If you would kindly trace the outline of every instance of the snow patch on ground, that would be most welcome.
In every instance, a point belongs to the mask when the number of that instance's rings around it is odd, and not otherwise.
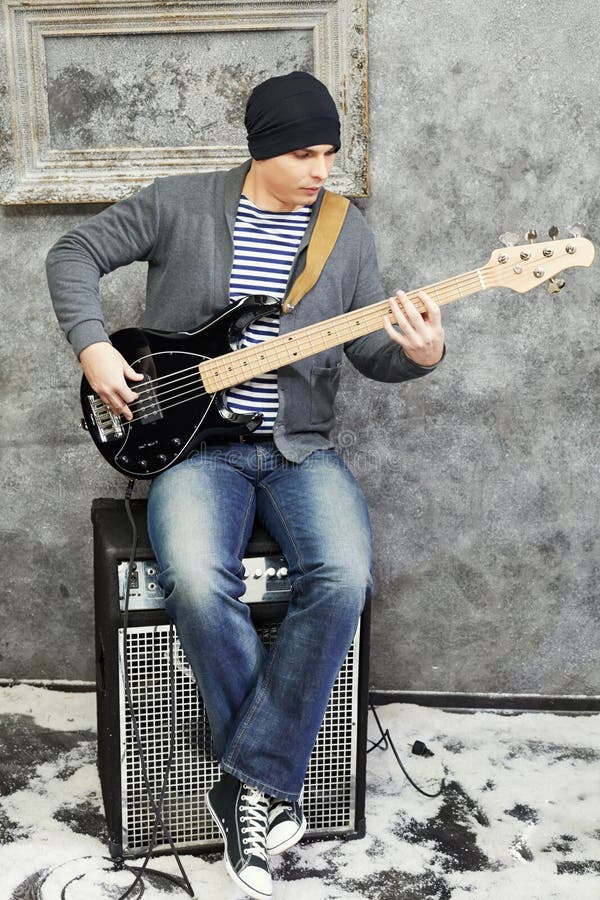
[[[361,840],[304,843],[274,861],[274,900],[500,900],[596,900],[600,895],[600,715],[563,716],[549,713],[504,714],[481,711],[465,715],[411,705],[392,704],[377,709],[383,728],[389,730],[408,771],[418,783],[430,784],[442,766],[446,771],[446,790],[437,798],[423,797],[408,783],[390,750],[375,749],[368,755],[367,836]],[[95,695],[54,691],[26,685],[0,688],[0,716],[4,723],[34,723],[41,747],[49,734],[62,731],[73,738],[37,764],[32,731],[26,730],[28,746],[14,752],[14,760],[2,760],[2,748],[15,746],[0,732],[0,764],[17,769],[28,759],[25,785],[11,790],[9,780],[0,799],[0,899],[9,900],[18,887],[37,877],[42,900],[58,900],[66,884],[65,900],[115,900],[131,881],[131,872],[115,872],[107,851],[95,759]],[[181,857],[199,900],[243,900],[217,854],[209,857]],[[144,900],[187,896],[169,883],[154,879],[146,884]],[[432,761],[410,755],[413,740],[422,739],[436,753]],[[158,857],[149,864],[152,869],[178,875],[177,865],[171,857]],[[373,717],[369,716],[369,738],[375,742],[381,737]]]

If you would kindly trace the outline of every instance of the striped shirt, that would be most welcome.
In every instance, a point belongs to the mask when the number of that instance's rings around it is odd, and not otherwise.
[[[292,212],[274,213],[261,210],[242,194],[238,208],[234,231],[234,255],[230,281],[230,303],[248,294],[268,294],[282,302],[292,265],[310,217],[311,207],[306,206]],[[261,412],[264,418],[256,433],[272,433],[278,407],[277,370],[252,379],[226,391],[227,406],[234,412],[243,413]],[[254,346],[278,335],[280,315],[278,311],[259,318],[246,327],[238,345],[239,349]]]

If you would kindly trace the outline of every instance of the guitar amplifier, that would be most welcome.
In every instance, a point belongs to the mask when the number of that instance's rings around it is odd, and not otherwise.
[[[138,544],[130,588],[127,647],[130,688],[147,768],[147,779],[154,798],[159,798],[171,749],[171,699],[174,695],[175,711],[174,752],[164,798],[163,817],[177,849],[187,852],[214,851],[222,846],[221,837],[205,805],[205,793],[220,776],[219,764],[212,754],[210,728],[194,677],[164,608],[164,596],[157,580],[157,569],[146,528],[146,500],[132,500],[131,506],[138,532]],[[132,533],[122,500],[96,499],[93,504],[96,664],[97,680],[98,764],[111,853],[114,858],[144,856],[154,831],[154,815],[148,796],[125,692],[123,609]],[[353,641],[331,693],[325,715],[312,752],[304,786],[303,807],[307,821],[306,839],[363,837],[365,833],[365,792],[370,604],[366,605]],[[276,544],[257,522],[244,556],[247,590],[242,600],[249,604],[254,625],[267,647],[274,639],[286,613],[290,590],[285,560]],[[157,828],[155,852],[171,852],[162,827]]]

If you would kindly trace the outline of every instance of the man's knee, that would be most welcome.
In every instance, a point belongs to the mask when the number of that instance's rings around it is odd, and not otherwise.
[[[359,616],[367,599],[371,593],[373,584],[370,565],[370,561],[361,561],[355,558],[343,560],[339,559],[319,565],[303,574],[298,580],[296,588],[299,595],[318,603],[320,599],[331,608],[335,606],[339,608],[341,614],[353,613]]]
[[[222,565],[185,562],[169,565],[160,574],[159,581],[165,592],[167,611],[171,614],[193,613],[200,618],[218,611],[225,599],[237,599],[245,592],[243,579]]]

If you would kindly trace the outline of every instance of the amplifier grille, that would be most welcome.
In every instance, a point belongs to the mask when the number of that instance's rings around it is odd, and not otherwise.
[[[219,777],[219,766],[211,751],[211,739],[207,716],[192,673],[173,628],[172,632],[175,682],[175,749],[163,809],[163,815],[176,846],[183,848],[220,842],[220,835],[205,805],[205,793]],[[358,629],[332,691],[327,709],[311,757],[304,787],[303,806],[308,825],[307,833],[342,833],[354,827],[355,800],[359,635]],[[127,628],[130,685],[133,703],[137,714],[151,792],[158,800],[169,756],[171,704],[169,667],[171,625]],[[122,829],[124,856],[140,855],[150,843],[154,826],[154,816],[148,800],[124,687],[123,632],[120,628],[119,641]],[[266,647],[274,641],[278,628],[277,624],[256,627]],[[158,829],[155,844],[157,850],[169,847],[163,831]]]

